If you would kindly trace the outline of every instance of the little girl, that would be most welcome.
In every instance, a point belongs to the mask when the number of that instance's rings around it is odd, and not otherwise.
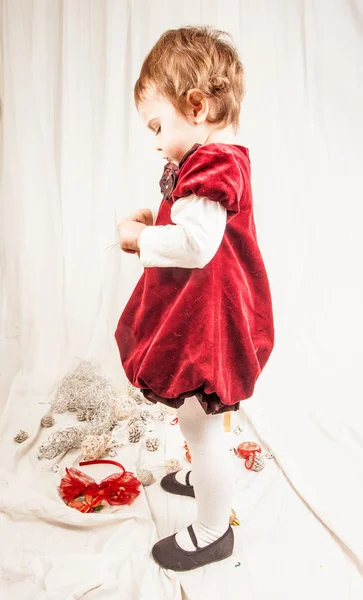
[[[167,161],[160,184],[163,197],[155,219],[150,208],[140,209],[119,223],[120,246],[123,251],[136,253],[145,269],[121,315],[115,335],[123,367],[128,378],[149,400],[177,408],[180,428],[189,448],[192,461],[192,472],[185,470],[165,476],[160,485],[168,492],[196,497],[198,519],[189,526],[154,544],[152,556],[161,567],[181,571],[190,570],[228,557],[233,553],[234,537],[229,521],[234,483],[234,472],[223,424],[223,412],[238,410],[240,401],[251,397],[257,380],[274,347],[274,329],[271,297],[268,279],[257,241],[253,212],[248,149],[236,143],[243,90],[243,68],[234,45],[220,38],[222,33],[207,26],[189,27],[165,31],[146,58],[134,89],[136,106],[145,124],[156,136],[156,149]]]

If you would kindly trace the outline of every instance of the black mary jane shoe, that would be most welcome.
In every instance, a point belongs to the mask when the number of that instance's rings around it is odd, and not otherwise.
[[[188,551],[181,548],[176,540],[176,533],[157,542],[152,549],[152,555],[154,559],[159,565],[165,569],[170,569],[176,571],[189,571],[232,556],[234,545],[234,534],[230,525],[225,533],[215,541],[205,547],[199,548],[194,530],[191,524],[187,528],[192,541],[196,549],[193,551]]]
[[[194,491],[194,487],[189,483],[189,479],[191,471],[186,474],[186,484],[183,484],[177,481],[176,477],[176,472],[170,473],[163,477],[160,482],[160,486],[166,491],[173,494],[195,497]]]

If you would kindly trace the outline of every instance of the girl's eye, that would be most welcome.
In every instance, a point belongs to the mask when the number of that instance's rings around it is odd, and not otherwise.
[[[155,134],[156,135],[158,135],[160,133],[161,129],[161,127],[159,127]]]

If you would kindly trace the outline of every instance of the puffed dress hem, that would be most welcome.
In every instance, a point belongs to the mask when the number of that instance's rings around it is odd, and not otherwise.
[[[206,414],[220,414],[225,412],[236,411],[240,409],[240,402],[238,402],[228,405],[222,402],[219,397],[215,392],[208,394],[203,390],[203,384],[194,390],[187,392],[180,393],[176,398],[164,398],[153,391],[149,388],[140,388],[141,393],[144,395],[146,399],[155,403],[159,402],[169,407],[179,409],[184,403],[185,398],[196,396]]]

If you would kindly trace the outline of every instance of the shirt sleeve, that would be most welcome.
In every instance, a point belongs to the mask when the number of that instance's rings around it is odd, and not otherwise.
[[[203,268],[213,257],[217,251],[223,238],[226,224],[226,209],[218,203],[211,202],[208,198],[192,195],[188,197],[179,199],[171,207],[171,218],[174,224],[159,226],[150,226],[143,229],[139,237],[140,255],[140,261],[144,267],[166,267]]]
[[[212,201],[218,202],[227,210],[233,213],[239,213],[241,200],[244,194],[244,183],[242,166],[232,151],[219,143],[212,143],[200,147],[189,157],[181,168],[173,195],[175,199],[193,194],[199,197],[206,197]]]

